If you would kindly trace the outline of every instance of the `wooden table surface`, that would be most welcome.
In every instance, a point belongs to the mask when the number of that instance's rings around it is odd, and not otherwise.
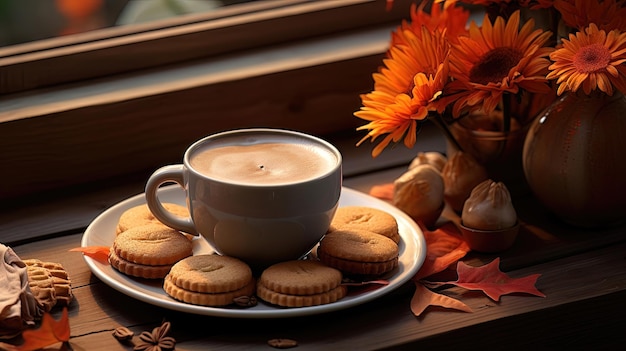
[[[106,285],[92,274],[81,255],[67,250],[79,246],[85,228],[102,211],[122,200],[142,192],[145,179],[139,175],[122,180],[77,188],[59,195],[42,196],[3,206],[0,216],[0,242],[13,248],[22,259],[33,258],[62,263],[70,275],[75,298],[69,308],[71,332],[70,344],[74,350],[131,350],[129,346],[118,343],[111,333],[116,327],[125,326],[137,333],[154,328],[165,320],[171,322],[171,334],[177,341],[176,350],[271,350],[266,341],[275,338],[288,338],[298,341],[297,350],[364,350],[397,349],[424,350],[428,347],[470,349],[563,349],[573,347],[580,349],[621,349],[626,341],[626,226],[589,230],[571,227],[557,220],[528,194],[517,198],[515,205],[523,225],[514,247],[502,253],[490,255],[471,253],[463,260],[468,264],[480,265],[501,257],[501,269],[513,278],[540,273],[536,286],[546,297],[517,294],[503,296],[498,303],[481,294],[453,287],[444,288],[440,292],[461,300],[474,309],[472,313],[430,307],[422,317],[415,317],[408,306],[416,286],[411,281],[379,299],[351,308],[313,316],[273,319],[238,319],[196,315],[164,309],[131,298]],[[396,151],[389,157],[373,161],[365,151],[354,151],[353,140],[335,140],[344,154],[345,186],[367,193],[373,185],[390,182],[403,173],[416,150]],[[442,150],[440,139],[416,145],[421,151]],[[53,314],[57,319],[61,312],[57,307]]]

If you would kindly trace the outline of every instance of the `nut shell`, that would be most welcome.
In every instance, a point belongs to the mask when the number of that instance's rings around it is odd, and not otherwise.
[[[441,173],[433,166],[427,164],[423,164],[415,167],[406,172],[394,181],[394,187],[393,204],[398,208],[406,213],[415,220],[429,227],[433,226],[443,211],[444,205],[444,182]]]

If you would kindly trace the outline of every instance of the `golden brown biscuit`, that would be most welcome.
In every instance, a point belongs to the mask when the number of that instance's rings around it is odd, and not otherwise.
[[[170,280],[176,285],[182,288],[193,291],[207,293],[213,293],[233,291],[241,288],[247,285],[252,279],[252,272],[250,267],[242,261],[236,258],[226,256],[214,255],[198,255],[188,258],[177,263],[170,271],[169,276]]]
[[[171,268],[173,264],[165,265],[147,265],[131,262],[119,257],[114,250],[110,250],[109,255],[109,261],[112,267],[124,274],[137,277],[149,279],[160,279],[165,277]]]
[[[187,303],[205,306],[224,306],[232,304],[237,297],[253,295],[256,287],[254,280],[250,281],[246,286],[234,291],[218,293],[203,293],[187,290],[177,286],[170,279],[166,277],[163,287],[166,293],[175,299]]]
[[[186,257],[191,255],[193,247],[191,243],[177,230],[159,225],[150,224],[145,226],[137,227],[132,228],[123,232],[115,238],[113,245],[113,249],[119,257],[131,262],[147,265],[162,265],[173,264]]]
[[[39,267],[47,270],[51,277],[55,294],[56,304],[69,305],[73,298],[73,294],[71,286],[71,281],[67,272],[60,263],[50,262],[46,262],[36,259],[27,259],[22,261],[29,267]]]
[[[109,255],[109,261],[114,268],[125,274],[146,278],[163,278],[174,264],[184,258],[193,255],[193,243],[177,230],[156,224],[150,224],[143,226],[131,228],[117,235]]]
[[[317,252],[320,261],[347,274],[370,275],[379,275],[390,271],[397,267],[399,251],[398,245],[392,240],[384,236],[364,230],[352,229],[343,229],[330,232],[323,238],[318,247]]]
[[[295,260],[275,264],[265,269],[260,276],[257,286],[257,296],[261,299],[272,304],[288,307],[300,307],[320,305],[334,302],[344,297],[347,292],[346,286],[341,285],[342,277],[341,272],[318,261],[306,260]]]
[[[400,240],[398,225],[394,216],[386,212],[375,208],[359,206],[348,206],[338,208],[332,221],[329,231],[344,229],[361,229],[383,235],[391,239],[397,244]]]
[[[143,204],[129,209],[122,213],[118,222],[116,229],[116,235],[131,228],[151,224],[157,224],[165,226],[154,216],[146,204]],[[186,207],[177,204],[169,203],[163,203],[163,205],[167,210],[180,217],[189,217],[189,213]]]
[[[26,265],[30,291],[35,298],[40,312],[49,312],[55,306],[57,302],[53,279],[49,271],[45,267],[32,266]]]
[[[222,306],[232,304],[237,297],[254,295],[256,285],[250,267],[242,261],[232,257],[216,255],[197,255],[183,259],[174,265],[165,279],[163,287],[167,294],[176,299],[188,303],[206,306]]]

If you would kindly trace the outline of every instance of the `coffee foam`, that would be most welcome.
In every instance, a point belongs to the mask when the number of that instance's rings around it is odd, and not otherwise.
[[[238,144],[233,142],[205,146],[195,151],[190,158],[190,164],[196,171],[211,178],[226,182],[250,185],[276,185],[296,183],[320,177],[336,168],[339,161],[334,153],[323,146],[309,142],[297,140],[278,141],[274,140],[255,140],[251,142],[242,142]]]

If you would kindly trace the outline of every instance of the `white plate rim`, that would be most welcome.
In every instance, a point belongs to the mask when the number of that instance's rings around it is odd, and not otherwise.
[[[150,285],[148,280],[135,279],[120,273],[107,264],[103,264],[87,256],[83,256],[91,272],[107,285],[128,296],[153,305],[172,310],[194,314],[219,317],[240,318],[274,318],[297,317],[325,313],[353,307],[376,299],[390,292],[410,280],[423,264],[426,257],[426,241],[420,227],[406,214],[389,203],[353,189],[343,187],[339,206],[367,206],[385,210],[396,218],[400,231],[401,240],[399,258],[399,267],[389,279],[389,284],[373,290],[352,296],[347,296],[337,302],[317,306],[294,308],[283,308],[267,305],[260,301],[257,306],[249,308],[227,308],[200,306],[181,302],[170,297],[154,282]],[[94,219],[86,229],[81,240],[81,247],[111,245],[115,236],[115,226],[122,212],[132,207],[145,203],[145,195],[141,193],[122,201],[108,208]],[[178,203],[185,206],[183,189],[175,184],[159,188],[158,192],[160,200]],[[195,238],[194,254],[207,253],[213,251],[203,238]]]

